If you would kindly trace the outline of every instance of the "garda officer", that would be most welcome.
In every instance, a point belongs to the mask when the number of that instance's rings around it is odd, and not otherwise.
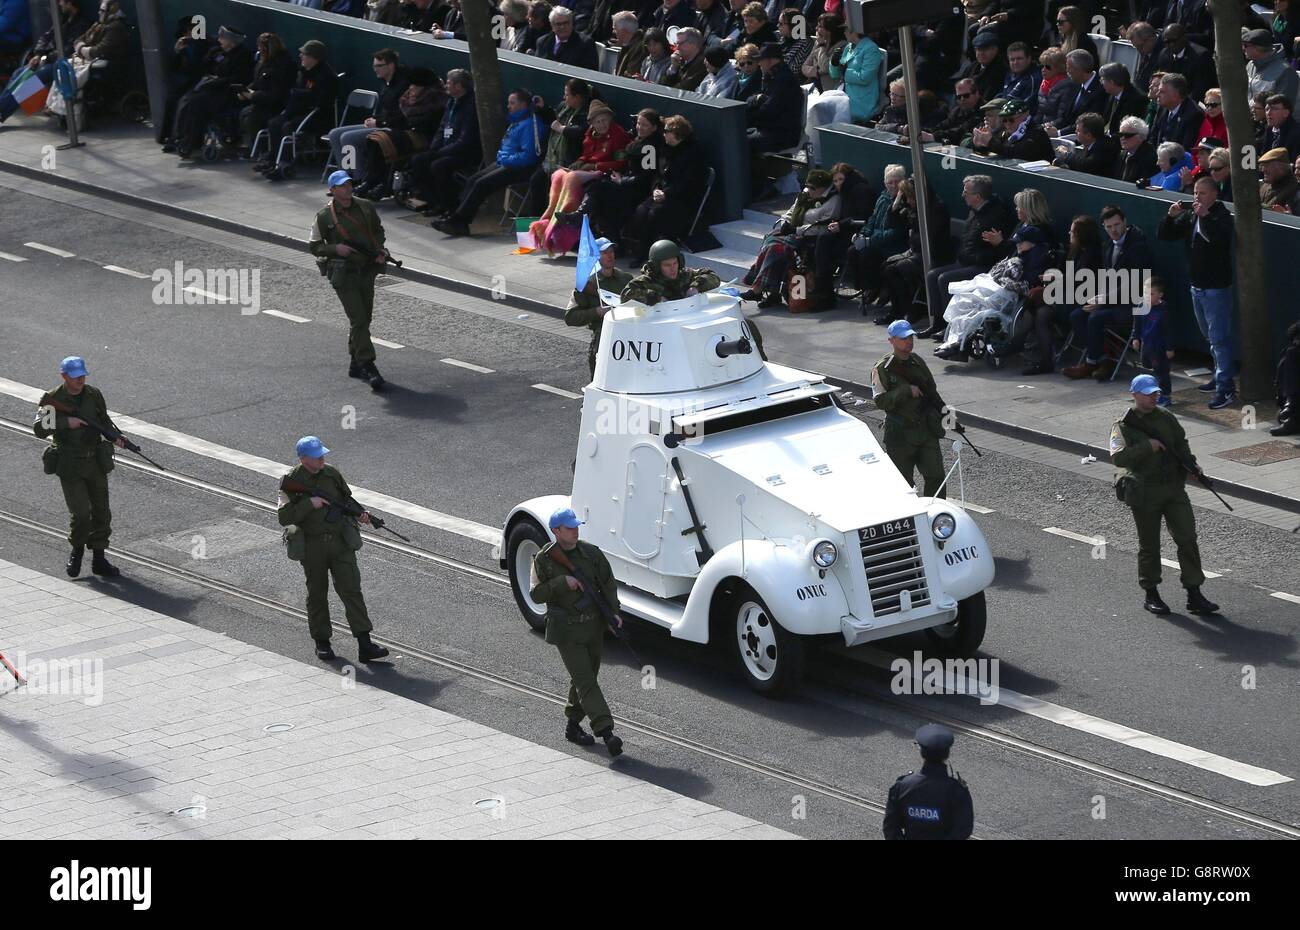
[[[910,772],[899,778],[890,789],[882,828],[885,838],[892,840],[965,840],[972,834],[974,819],[971,795],[964,781],[956,774],[950,775],[945,764],[955,737],[948,728],[938,724],[926,724],[918,729],[915,736],[923,761],[921,773]]]
[[[1139,583],[1145,592],[1144,608],[1157,615],[1169,614],[1170,609],[1159,596],[1158,587],[1161,581],[1160,533],[1162,517],[1176,545],[1182,582],[1187,591],[1187,611],[1194,614],[1214,614],[1220,609],[1199,591],[1204,579],[1196,534],[1195,519],[1185,487],[1188,476],[1201,473],[1176,415],[1157,405],[1160,389],[1156,377],[1140,374],[1129,384],[1135,406],[1113,425],[1110,437],[1111,460],[1119,470],[1116,477],[1117,493],[1133,510],[1139,541],[1138,568]]]
[[[302,563],[306,580],[309,631],[316,644],[316,657],[328,661],[336,658],[330,644],[332,630],[328,602],[329,579],[332,574],[335,591],[344,604],[347,621],[359,644],[358,659],[364,662],[388,656],[387,648],[370,641],[372,626],[362,594],[360,576],[355,554],[362,544],[361,533],[352,517],[335,512],[331,518],[330,507],[323,498],[310,493],[282,494],[278,515],[280,525],[294,528],[287,537],[290,557]],[[296,443],[300,464],[286,476],[286,480],[300,483],[336,502],[346,502],[352,500],[350,489],[338,470],[323,461],[329,451],[316,436],[305,436]],[[369,514],[363,512],[358,519],[361,523],[370,524]]]
[[[345,170],[332,172],[328,180],[332,201],[319,211],[312,228],[310,247],[322,275],[328,277],[340,300],[350,323],[349,341],[350,363],[348,376],[368,381],[373,388],[380,389],[385,383],[375,364],[376,354],[370,335],[376,277],[384,269],[386,258],[385,235],[378,213],[370,201],[353,196],[351,178]]]
[[[947,495],[940,489],[945,474],[939,440],[944,434],[940,411],[925,395],[936,396],[935,382],[924,361],[913,352],[915,332],[906,319],[892,322],[887,331],[892,352],[884,356],[873,369],[871,379],[874,402],[886,413],[884,432],[884,449],[909,484],[914,482],[913,469],[919,470],[924,480],[923,495],[930,497]]]
[[[530,582],[530,596],[534,601],[548,605],[545,640],[556,646],[572,681],[564,713],[568,721],[565,732],[566,739],[579,745],[593,745],[595,741],[580,725],[584,717],[590,717],[593,733],[602,739],[611,755],[616,756],[622,752],[622,740],[613,733],[613,719],[597,679],[601,660],[605,627],[604,617],[592,599],[601,596],[617,615],[619,604],[616,584],[609,562],[599,548],[578,538],[580,522],[571,508],[554,511],[548,523],[555,538],[534,557]],[[601,590],[587,592],[578,578],[550,556],[550,551],[557,546],[579,572]]]
[[[624,301],[637,301],[649,306],[665,300],[675,300],[720,287],[718,275],[709,269],[693,269],[684,267],[680,247],[672,240],[658,240],[650,248],[647,262],[642,266],[641,273],[624,288],[621,297]],[[761,334],[753,320],[745,320],[761,357],[766,360]]]
[[[117,577],[121,572],[104,556],[111,534],[111,515],[107,475],[114,467],[112,446],[91,423],[105,428],[118,436],[115,445],[124,448],[126,441],[109,417],[104,397],[100,391],[86,383],[87,370],[82,357],[70,356],[61,361],[62,384],[47,394],[43,401],[53,403],[39,407],[32,430],[39,439],[53,437],[53,443],[46,453],[45,466],[47,473],[58,475],[70,516],[69,542],[71,551],[66,563],[67,574],[74,578],[80,574],[85,548],[88,544],[93,551],[92,572],[105,577]]]
[[[568,326],[587,326],[593,331],[589,351],[589,365],[593,378],[603,319],[609,307],[601,301],[599,291],[603,290],[620,295],[633,278],[631,272],[618,268],[613,242],[606,238],[595,239],[599,254],[599,263],[582,289],[575,289],[565,311],[564,320]]]

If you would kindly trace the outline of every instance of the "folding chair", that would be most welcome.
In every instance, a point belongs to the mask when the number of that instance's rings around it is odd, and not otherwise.
[[[528,196],[529,182],[520,182],[507,186],[503,198],[503,213],[498,225],[504,227],[517,219]]]
[[[349,93],[341,116],[336,122],[338,126],[344,126],[351,125],[348,120],[350,110],[355,107],[365,116],[360,117],[363,121],[366,116],[373,116],[378,104],[379,96],[378,92],[372,90],[356,89]],[[332,162],[332,150],[326,158],[321,178],[322,184],[326,179],[331,171],[342,166]],[[328,131],[320,136],[320,142],[328,147],[329,137]]]

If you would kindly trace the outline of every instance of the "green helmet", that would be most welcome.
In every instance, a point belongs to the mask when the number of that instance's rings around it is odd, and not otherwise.
[[[681,249],[673,240],[661,239],[652,244],[647,257],[651,262],[656,263],[675,258],[681,261]]]

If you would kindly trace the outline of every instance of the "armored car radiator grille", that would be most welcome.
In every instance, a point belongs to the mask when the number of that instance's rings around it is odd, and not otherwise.
[[[861,529],[858,532],[873,614],[878,617],[900,612],[901,606],[901,591],[909,591],[911,606],[915,608],[929,605],[931,600],[927,584],[914,517],[909,517]]]

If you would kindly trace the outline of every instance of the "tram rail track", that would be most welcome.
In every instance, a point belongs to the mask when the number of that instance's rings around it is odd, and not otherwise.
[[[1300,839],[1300,827],[1277,820],[1011,735],[952,715],[934,712],[872,685],[850,684],[824,676],[820,684],[897,709],[924,722],[940,722],[957,732],[1019,754],[1108,781],[1139,792],[1283,838]],[[618,715],[619,725],[653,739],[851,806],[883,815],[883,804],[830,783],[682,736],[644,722]],[[128,550],[114,548],[115,556],[148,569],[305,623],[306,613],[302,609],[182,567]],[[556,705],[563,706],[566,697],[428,649],[376,634],[373,639],[412,658]],[[368,545],[424,562],[507,589],[511,584],[505,573],[489,569],[412,544],[408,544],[366,532]],[[278,507],[271,501],[173,470],[161,471],[141,462],[118,457],[119,466],[273,514]],[[47,537],[63,539],[64,530],[0,509],[0,521]],[[0,427],[41,443],[25,424],[0,417]],[[339,632],[348,633],[346,623],[332,623]],[[871,668],[859,667],[863,675],[875,675]]]

